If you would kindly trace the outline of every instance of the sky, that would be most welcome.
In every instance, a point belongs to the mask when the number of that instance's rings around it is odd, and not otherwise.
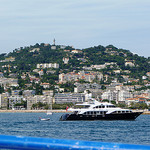
[[[27,46],[34,45],[37,43],[48,43],[53,44],[54,37],[56,41],[56,45],[69,45],[81,49],[101,45],[106,46],[111,44],[118,48],[122,48],[130,51],[135,54],[138,54],[139,56],[150,57],[150,0],[83,0],[0,0],[0,53],[8,53],[13,51],[14,49]]]

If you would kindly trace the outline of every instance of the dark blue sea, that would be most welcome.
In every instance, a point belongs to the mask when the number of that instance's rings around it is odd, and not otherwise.
[[[142,115],[138,117],[135,121],[59,121],[59,119],[62,114],[63,113],[55,113],[52,115],[46,115],[46,113],[0,113],[0,134],[3,135],[17,135],[37,137],[45,137],[59,139],[65,139],[84,140],[93,141],[122,143],[139,144],[150,145],[150,115]],[[39,117],[44,118],[48,118],[48,117],[52,120],[48,121],[39,121]]]

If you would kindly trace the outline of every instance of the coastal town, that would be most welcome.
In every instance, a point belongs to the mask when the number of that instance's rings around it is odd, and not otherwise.
[[[0,103],[0,149],[33,150],[150,150],[150,49],[150,20],[150,0],[108,0],[104,1],[100,0],[56,0],[1,0],[0,3]]]
[[[65,104],[66,107],[69,104],[73,104],[86,101],[90,98],[94,98],[100,101],[107,101],[123,107],[130,107],[134,109],[149,109],[150,103],[150,71],[146,67],[145,71],[141,70],[141,74],[136,71],[134,75],[134,70],[138,70],[140,65],[136,61],[132,59],[131,55],[136,57],[136,59],[144,59],[132,54],[128,51],[119,49],[111,45],[104,47],[100,46],[91,48],[84,50],[76,49],[71,46],[59,45],[55,45],[55,38],[52,45],[42,43],[41,45],[37,44],[33,46],[16,49],[12,53],[6,54],[1,54],[0,61],[0,106],[1,110],[39,110],[52,109],[52,105],[57,105]],[[26,59],[31,56],[33,60],[39,57],[37,63],[32,64]],[[45,61],[41,59],[42,49],[46,51],[43,53],[50,52],[50,54],[45,54]],[[106,56],[111,56],[105,61],[98,62]],[[144,58],[147,64],[149,64],[149,59]],[[46,60],[48,56],[52,58],[50,60]],[[121,65],[120,62],[123,57],[124,60]],[[116,58],[120,60],[112,60],[112,58]],[[95,55],[91,58],[90,54]],[[25,58],[27,62],[23,62]],[[22,60],[23,63],[18,62]],[[61,55],[58,58],[57,55]],[[98,60],[96,60],[98,56]]]

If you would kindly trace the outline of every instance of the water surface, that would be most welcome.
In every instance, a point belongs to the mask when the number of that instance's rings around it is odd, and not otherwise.
[[[25,136],[44,137],[60,139],[65,139],[86,140],[90,141],[111,142],[123,143],[138,144],[146,144],[150,145],[150,115],[142,115],[138,117],[135,121],[59,121],[59,119],[62,114],[63,113],[55,113],[52,115],[46,115],[46,113],[0,113],[0,134],[7,135],[20,135]],[[50,117],[51,121],[41,121],[40,122],[39,117],[46,118]]]

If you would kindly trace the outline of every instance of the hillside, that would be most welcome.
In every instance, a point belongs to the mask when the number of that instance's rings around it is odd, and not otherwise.
[[[72,48],[68,46],[64,49],[61,49],[60,46],[56,46],[56,49],[51,49],[52,45],[46,45],[46,47],[43,43],[41,44],[36,44],[33,46],[26,47],[13,50],[14,51],[7,54],[9,55],[1,54],[0,56],[0,60],[3,60],[7,58],[14,57],[15,61],[11,62],[11,64],[23,67],[18,69],[25,70],[26,70],[26,66],[28,69],[33,68],[39,63],[59,63],[60,65],[60,69],[81,67],[86,65],[88,65],[86,66],[103,64],[107,62],[116,62],[119,67],[124,70],[127,69],[133,70],[137,72],[139,71],[141,74],[141,71],[146,72],[150,71],[149,66],[149,59],[136,55],[138,54],[133,55],[130,51],[122,49],[119,49],[111,45],[105,47],[100,45],[99,46],[91,47],[86,49],[82,49],[82,52],[78,53],[73,53],[71,52]],[[135,66],[131,68],[127,67],[124,65],[126,61],[130,61],[134,62]],[[69,62],[66,68],[64,64],[63,63],[63,57],[67,57],[69,58]],[[82,61],[77,59],[82,58],[86,59],[86,62],[82,62]],[[71,51],[69,52],[65,52],[66,49]],[[28,68],[29,64],[31,66]],[[23,64],[24,66],[21,65]]]
[[[130,52],[129,50],[119,49],[112,45],[109,45],[105,47],[100,45],[80,50],[70,47],[72,46],[53,45],[41,43],[42,44],[36,44],[33,46],[23,47],[16,49],[11,52],[7,54],[0,54],[0,71],[3,72],[5,77],[10,77],[10,74],[17,74],[16,78],[20,79],[21,75],[26,74],[27,72],[34,76],[39,77],[39,72],[35,71],[35,69],[43,69],[44,73],[40,77],[42,82],[47,82],[51,84],[55,84],[58,80],[58,75],[61,73],[66,73],[74,71],[78,72],[82,70],[89,71],[88,70],[101,72],[105,75],[109,75],[110,81],[117,77],[120,82],[123,82],[122,76],[127,75],[131,78],[138,79],[142,79],[142,76],[145,76],[147,72],[150,72],[150,59],[139,56]],[[59,67],[37,67],[38,63],[43,65],[49,63],[59,65]],[[29,83],[28,82],[27,78],[25,83]]]

